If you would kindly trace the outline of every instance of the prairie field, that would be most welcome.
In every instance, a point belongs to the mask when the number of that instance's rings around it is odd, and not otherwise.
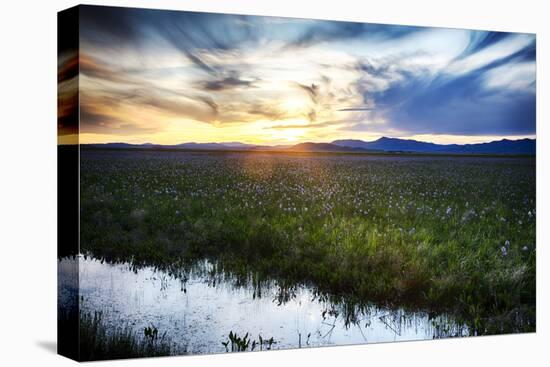
[[[261,290],[262,282],[275,282],[285,290],[306,286],[339,307],[347,322],[354,323],[357,309],[373,304],[381,307],[450,315],[466,328],[468,335],[535,331],[535,311],[535,159],[523,157],[499,157],[241,152],[114,151],[83,149],[81,157],[81,253],[108,263],[129,263],[135,271],[147,266],[160,269],[185,282],[192,267],[205,261],[212,265],[208,272],[231,276],[237,286],[249,283]],[[283,302],[288,294],[281,293],[279,301]]]

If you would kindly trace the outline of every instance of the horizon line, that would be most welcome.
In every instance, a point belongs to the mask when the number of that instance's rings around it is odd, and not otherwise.
[[[237,140],[223,141],[207,141],[203,142],[195,141],[185,141],[174,143],[155,143],[150,141],[140,142],[133,142],[121,140],[106,141],[100,142],[89,142],[83,143],[79,142],[75,144],[57,144],[60,145],[88,145],[111,144],[145,145],[164,146],[174,146],[188,144],[217,144],[221,145],[234,144],[238,144],[261,147],[262,146],[274,147],[279,146],[294,146],[300,144],[310,143],[317,144],[331,144],[336,141],[341,141],[345,140],[358,141],[369,143],[375,142],[381,139],[392,139],[418,142],[446,146],[457,145],[462,146],[466,145],[485,144],[502,141],[536,140],[536,135],[527,135],[523,137],[512,138],[510,137],[504,137],[481,141],[464,143],[460,142],[448,143],[438,143],[433,141],[416,139],[408,137],[403,138],[399,137],[393,137],[384,135],[376,139],[370,140],[366,140],[355,138],[343,138],[326,141],[315,141],[311,140],[270,143],[263,142],[259,143],[251,143],[244,141]]]

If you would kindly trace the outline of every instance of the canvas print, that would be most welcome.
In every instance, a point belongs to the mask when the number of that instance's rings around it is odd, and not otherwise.
[[[321,20],[79,5],[58,14],[58,240],[58,353],[79,360],[241,352],[532,332],[536,330],[535,288],[536,232],[536,38],[534,34]]]

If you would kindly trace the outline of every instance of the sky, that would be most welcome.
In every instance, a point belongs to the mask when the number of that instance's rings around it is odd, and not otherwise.
[[[440,143],[470,143],[535,136],[536,124],[536,52],[535,35],[529,34],[300,19],[120,8],[82,6],[80,12],[79,84],[80,88],[80,143],[124,142],[136,143],[175,144],[186,142],[238,142],[269,145],[305,142],[328,142],[338,139],[374,140],[382,136],[409,138]]]

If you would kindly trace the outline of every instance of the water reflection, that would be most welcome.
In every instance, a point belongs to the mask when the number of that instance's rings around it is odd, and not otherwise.
[[[79,280],[81,307],[84,311],[102,311],[106,322],[111,326],[129,325],[137,330],[153,325],[162,333],[166,332],[179,349],[195,354],[202,353],[226,352],[222,342],[226,340],[230,331],[242,335],[248,333],[256,338],[260,335],[265,339],[273,337],[275,343],[273,349],[428,339],[442,337],[468,335],[468,330],[444,315],[433,316],[423,312],[408,312],[402,309],[391,310],[378,307],[335,304],[326,296],[318,294],[305,286],[282,286],[274,282],[261,283],[251,277],[246,281],[218,271],[214,265],[206,262],[179,272],[155,270],[151,267],[136,269],[128,264],[110,264],[89,258],[78,258],[74,260],[62,259],[59,265],[79,261]],[[62,270],[75,268],[60,265],[60,285],[74,288],[74,282]],[[60,295],[72,293],[61,290]]]

